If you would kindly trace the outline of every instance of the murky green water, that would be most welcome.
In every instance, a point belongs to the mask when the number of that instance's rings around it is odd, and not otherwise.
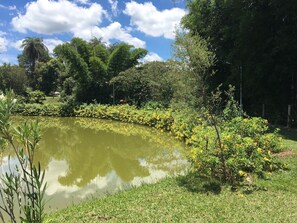
[[[47,210],[52,210],[66,206],[94,196],[100,196],[108,194],[134,186],[138,186],[144,183],[151,183],[167,176],[179,173],[186,169],[187,164],[182,153],[184,145],[177,141],[171,136],[167,134],[151,128],[129,124],[95,119],[69,118],[38,118],[42,129],[42,139],[40,143],[40,148],[36,154],[36,159],[40,161],[42,166],[46,171],[46,180],[48,183],[48,187],[46,191],[47,201]],[[1,167],[5,169],[6,162],[5,156]],[[19,117],[14,119],[18,122],[24,121],[24,119]]]

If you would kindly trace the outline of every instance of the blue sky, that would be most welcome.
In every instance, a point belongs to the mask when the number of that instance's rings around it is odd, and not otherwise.
[[[171,44],[174,39],[174,31],[179,25],[180,20],[186,13],[184,0],[158,0],[146,1],[134,0],[128,1],[106,0],[4,0],[0,0],[0,64],[5,63],[17,63],[17,56],[21,51],[20,45],[23,39],[27,37],[38,37],[42,38],[50,51],[58,44],[68,41],[74,37],[80,37],[87,40],[93,37],[102,37],[104,42],[109,43],[120,42],[124,42],[147,49],[149,53],[145,59],[146,61],[159,60],[168,60],[171,56]]]

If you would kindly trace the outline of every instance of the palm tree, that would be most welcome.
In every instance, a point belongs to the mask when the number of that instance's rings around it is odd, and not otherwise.
[[[31,87],[36,90],[37,84],[37,77],[35,73],[35,67],[37,62],[43,62],[49,59],[48,49],[47,48],[44,44],[42,39],[41,38],[37,38],[27,37],[27,38],[23,40],[21,47],[23,48],[23,51],[22,56],[24,61],[24,65],[27,69],[27,73],[29,78]]]
[[[104,39],[102,37],[96,38],[98,37],[94,37],[90,40],[89,41],[89,45],[93,48],[94,48],[98,45],[106,46],[106,43],[102,41]]]

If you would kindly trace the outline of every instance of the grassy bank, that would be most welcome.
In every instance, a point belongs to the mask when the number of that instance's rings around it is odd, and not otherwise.
[[[284,130],[280,133],[287,139],[283,142],[290,152],[279,153],[279,158],[288,163],[290,167],[289,171],[274,173],[271,176],[271,180],[259,180],[257,184],[266,189],[256,191],[250,194],[243,194],[239,192],[231,192],[229,188],[225,188],[218,194],[198,192],[191,192],[185,186],[180,185],[180,181],[176,178],[166,179],[159,183],[152,185],[147,185],[101,199],[95,199],[58,211],[47,216],[47,222],[156,222],[270,222],[296,222],[297,216],[297,137],[297,131],[292,131]]]

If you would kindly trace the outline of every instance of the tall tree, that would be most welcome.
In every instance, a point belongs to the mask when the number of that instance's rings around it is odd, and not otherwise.
[[[193,107],[199,107],[206,104],[207,100],[207,96],[209,92],[209,80],[212,74],[212,67],[215,61],[215,57],[214,53],[209,50],[209,45],[207,41],[198,35],[192,36],[188,34],[184,33],[178,33],[174,45],[175,53],[175,57],[182,62],[182,70],[186,73],[185,78],[191,81],[184,84],[191,86],[194,100]]]
[[[67,43],[63,43],[65,44],[59,45],[54,49],[54,51],[57,57],[61,58],[69,69],[70,78],[74,80],[76,84],[75,87],[71,93],[74,93],[74,97],[79,101],[90,101],[89,95],[88,88],[90,81],[90,73],[88,69],[88,65],[83,58],[79,53],[76,48],[74,48],[72,44]]]
[[[63,70],[63,66],[58,59],[54,58],[47,62],[39,62],[36,66],[35,71],[38,75],[39,79],[39,89],[45,93],[46,95],[50,94],[50,93],[58,90],[59,82],[61,74]]]
[[[102,41],[102,37],[98,38],[97,37],[93,37],[89,42],[89,45],[93,48],[99,45],[105,46],[106,44]]]
[[[27,86],[27,78],[25,73],[25,69],[20,67],[17,65],[3,64],[0,68],[0,89],[3,91],[10,90],[12,89],[15,93],[19,95],[24,94]]]
[[[91,55],[91,46],[84,40],[80,38],[73,38],[70,43],[77,52],[86,63],[89,64],[89,59]]]
[[[170,103],[173,95],[173,83],[176,82],[176,76],[174,70],[180,64],[171,62],[163,62],[156,61],[152,62],[146,63],[137,66],[132,67],[125,71],[121,72],[118,76],[114,77],[111,81],[117,86],[118,92],[117,94],[119,98],[128,100],[139,106],[151,101],[157,102],[157,103],[167,107]]]
[[[128,69],[129,68],[135,66],[138,62],[138,60],[145,56],[148,52],[144,49],[133,49],[133,47],[134,46],[123,43],[116,45],[108,59],[108,74],[111,78],[116,76],[121,72]]]
[[[189,30],[192,36],[198,35],[210,41],[211,48],[217,55],[216,67],[218,74],[213,77],[211,83],[215,86],[220,83],[232,84],[236,86],[239,94],[240,85],[242,85],[244,109],[248,111],[252,114],[259,114],[261,109],[261,104],[266,104],[276,113],[281,114],[286,108],[288,104],[293,104],[297,111],[297,65],[294,61],[297,56],[297,31],[296,27],[297,21],[297,2],[292,0],[287,1],[275,0],[193,0],[188,2],[188,7],[189,13],[182,19],[183,26]]]
[[[41,62],[45,62],[49,60],[49,56],[47,47],[44,44],[42,39],[41,38],[37,38],[27,37],[27,38],[23,40],[21,47],[23,48],[23,52],[19,57],[19,61],[20,65],[25,67],[26,69],[30,84],[30,85],[34,90],[37,88],[38,84],[38,78],[35,72],[36,63]]]
[[[94,40],[89,43],[79,38],[74,38],[70,44],[66,43],[56,47],[54,51],[57,57],[62,59],[69,68],[69,81],[65,81],[70,83],[76,82],[75,95],[76,100],[84,102],[89,102],[93,100],[104,103],[108,102],[113,90],[109,84],[111,78],[118,75],[121,72],[137,64],[139,59],[146,55],[147,50],[141,49],[136,49],[129,45],[124,43],[112,45],[112,50],[100,42],[101,41]]]

